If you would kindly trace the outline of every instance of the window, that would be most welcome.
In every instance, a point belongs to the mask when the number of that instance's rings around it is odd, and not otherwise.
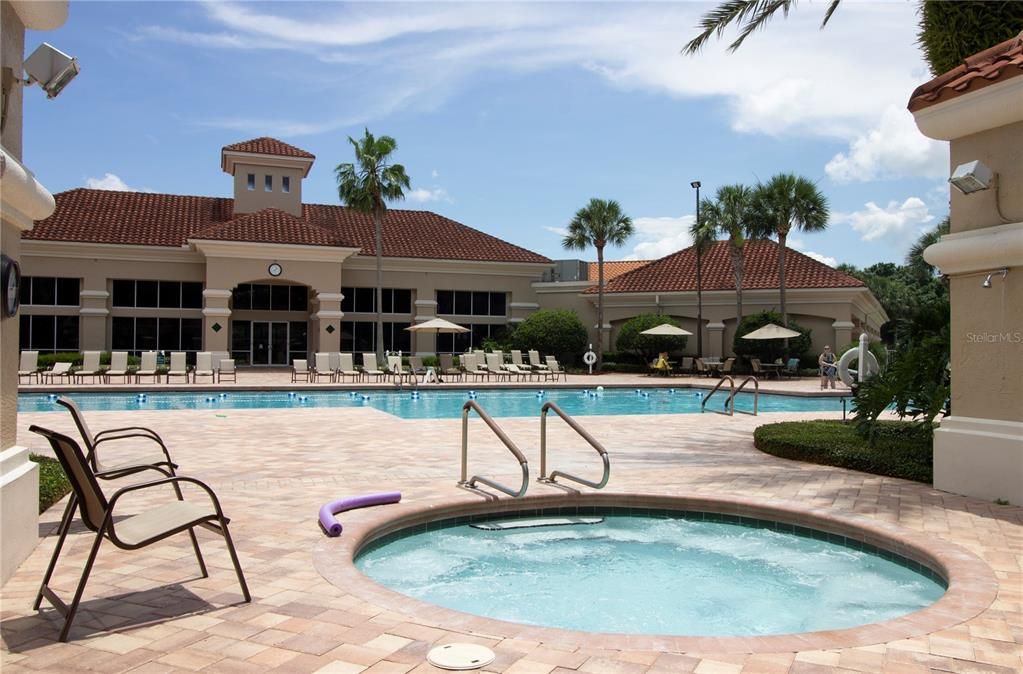
[[[249,173],[247,176],[247,188],[250,192],[255,190],[255,174]]]
[[[157,350],[168,351],[180,350],[192,352],[201,350],[203,332],[202,319],[196,318],[132,317],[113,317],[111,323],[111,346],[113,350],[124,350],[137,354],[143,351]]]
[[[506,316],[507,294],[502,292],[437,290],[437,315],[499,316]]]
[[[264,175],[264,192],[273,192],[273,175]]]
[[[463,327],[468,327],[471,332],[463,333],[441,333],[437,335],[436,348],[438,353],[461,353],[473,348],[481,348],[483,340],[489,337],[497,335],[507,328],[503,324],[471,324]]]
[[[80,279],[76,278],[32,277],[23,277],[20,292],[20,302],[25,305],[48,306],[78,306],[80,302],[79,296],[80,290]]]
[[[19,328],[19,338],[20,348],[49,352],[66,351],[75,352],[79,351],[79,319],[78,315],[68,316],[36,315],[21,314]]]
[[[281,188],[283,193],[290,193],[290,176],[282,176],[281,181]]]
[[[355,353],[375,351],[375,322],[369,321],[341,321],[341,351]],[[384,334],[384,350],[407,352],[411,350],[411,333],[406,330],[410,324],[406,322],[384,322],[383,326]]]
[[[158,306],[158,295],[159,281],[136,281],[136,307],[149,308],[154,308]]]
[[[203,304],[202,298],[203,284],[198,282],[127,280],[117,279],[112,282],[112,307],[138,308],[201,309]]]
[[[341,310],[347,313],[375,313],[376,309],[375,297],[376,293],[376,288],[364,288],[344,287],[340,290],[344,296],[341,305]],[[393,314],[403,314],[407,315],[412,313],[412,289],[405,289],[383,288],[382,293],[382,313]]]
[[[306,286],[279,284],[241,284],[232,291],[232,310],[283,311],[308,311],[308,290]]]

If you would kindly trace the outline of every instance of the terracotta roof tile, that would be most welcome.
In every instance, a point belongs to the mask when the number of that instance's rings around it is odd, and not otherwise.
[[[1023,74],[1023,31],[1019,35],[972,56],[966,58],[962,64],[951,70],[918,87],[911,95],[908,106],[909,111],[914,112],[946,101]]]
[[[636,269],[650,263],[650,260],[638,260],[634,261],[604,261],[604,270],[605,284],[609,281],[625,273]],[[599,270],[596,262],[589,262],[587,268],[587,280],[595,282],[598,281]]]
[[[694,249],[689,247],[619,276],[605,285],[605,293],[635,293],[696,291],[696,258]],[[855,287],[864,285],[859,280],[791,249],[787,249],[786,262],[786,287],[790,289],[801,288]],[[778,289],[777,263],[778,244],[770,240],[751,240],[746,243],[744,289]],[[702,255],[702,285],[704,290],[735,290],[728,241],[718,241],[711,245]],[[597,293],[596,286],[586,289],[586,293]]]
[[[56,207],[55,213],[22,236],[28,240],[66,241],[111,244],[161,246],[187,246],[187,239],[199,236],[230,240],[360,247],[362,255],[374,255],[374,229],[372,217],[341,206],[304,204],[302,219],[273,209],[233,218],[233,199],[134,192],[121,192],[78,188],[55,195]],[[551,263],[548,258],[431,212],[390,209],[384,223],[384,257],[394,257],[532,263]]]
[[[260,137],[222,147],[222,151],[229,151],[247,153],[273,155],[298,158],[315,159],[315,155],[299,148],[270,137]]]

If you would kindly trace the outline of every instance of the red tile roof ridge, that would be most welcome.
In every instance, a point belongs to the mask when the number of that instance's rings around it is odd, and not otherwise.
[[[911,95],[907,106],[910,112],[915,112],[1023,74],[1023,30],[1018,35],[964,59],[963,63],[923,84],[916,88]]]
[[[216,240],[239,241],[301,245],[349,246],[336,233],[277,208],[266,208],[254,212],[242,214],[227,221],[216,223],[190,236],[188,240]]]
[[[258,154],[276,155],[280,156],[315,159],[315,155],[295,146],[271,137],[264,136],[224,146],[222,151]]]

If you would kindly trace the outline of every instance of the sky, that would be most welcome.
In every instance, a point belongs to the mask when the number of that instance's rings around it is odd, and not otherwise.
[[[701,198],[725,184],[755,184],[783,171],[815,181],[830,203],[830,223],[824,233],[791,233],[789,245],[829,264],[901,261],[918,234],[934,227],[948,213],[948,145],[920,135],[906,107],[912,89],[932,78],[916,45],[916,2],[844,2],[825,30],[819,28],[827,3],[800,2],[787,19],[777,18],[733,54],[718,40],[693,57],[680,54],[710,3],[515,2],[413,3],[381,2],[97,2],[72,0],[67,24],[55,31],[26,33],[26,54],[44,40],[79,59],[82,73],[53,101],[35,87],[25,92],[24,159],[42,183],[54,193],[79,186],[230,197],[232,180],[220,170],[220,147],[254,137],[270,135],[314,153],[317,159],[302,188],[305,203],[339,204],[333,168],[354,158],[347,138],[369,131],[397,139],[396,162],[404,165],[413,182],[406,198],[392,207],[430,210],[553,258],[595,258],[595,252],[566,251],[560,243],[573,214],[593,197],[618,200],[637,230],[623,247],[607,249],[606,259],[655,259],[687,246],[695,211],[694,179],[702,182]]]

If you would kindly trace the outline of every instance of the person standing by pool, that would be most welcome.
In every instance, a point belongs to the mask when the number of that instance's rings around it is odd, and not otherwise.
[[[837,368],[835,364],[836,360],[835,354],[831,351],[831,347],[826,345],[823,352],[819,355],[819,363],[821,379],[821,389],[824,390],[828,388],[828,384],[830,381],[830,388],[835,390],[836,384]]]

